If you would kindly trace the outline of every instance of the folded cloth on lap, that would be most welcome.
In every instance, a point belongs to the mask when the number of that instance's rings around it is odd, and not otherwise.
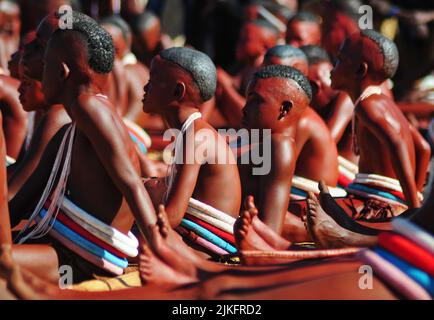
[[[301,196],[304,200],[307,196],[307,192],[312,192],[316,194],[320,193],[318,186],[318,182],[305,178],[297,176],[293,176],[292,182],[291,193],[291,199],[295,200],[294,195],[298,201]],[[334,197],[345,197],[347,194],[345,190],[340,188],[329,187],[330,194]]]
[[[116,229],[102,222],[89,214],[77,206],[65,197],[61,207],[62,212],[75,222],[100,239],[122,252],[126,253],[128,256],[133,257],[137,256],[138,252],[137,248],[139,244],[137,238],[130,232],[126,235],[120,232]]]
[[[189,209],[188,208],[193,208],[216,219],[226,223],[233,227],[234,224],[236,219],[231,216],[230,215],[199,201],[193,198],[191,198],[190,197],[188,206],[187,210],[188,214]]]
[[[194,243],[199,245],[205,249],[209,252],[222,256],[229,254],[228,252],[224,250],[203,238],[199,236],[192,231],[190,231],[186,229],[179,225],[176,229],[181,235],[187,238]]]
[[[394,231],[403,235],[422,248],[423,248],[429,252],[434,256],[434,237],[420,227],[406,219],[397,217],[392,220],[392,228]]]
[[[387,251],[380,248],[375,248],[374,251],[383,258],[398,268],[406,274],[420,285],[432,296],[434,295],[434,278],[427,273],[415,267],[409,263],[397,257],[393,254]]]
[[[93,254],[123,269],[128,266],[128,262],[126,259],[122,259],[116,256],[96,245],[87,240],[68,228],[58,221],[52,221],[53,226],[51,230],[54,229],[57,233],[62,235],[66,239]],[[42,209],[39,216],[42,218],[46,215],[46,210]],[[80,255],[77,251],[76,253]]]
[[[50,229],[50,236],[51,236],[66,248],[75,253],[87,261],[96,266],[113,274],[118,276],[123,274],[123,268],[120,267],[100,257],[95,255],[88,251],[82,248],[59,233],[54,229]]]
[[[210,224],[211,225],[228,233],[233,233],[233,224],[229,224],[225,222],[211,216],[196,209],[192,207],[188,207],[186,212],[192,216],[193,216]]]
[[[394,288],[408,299],[423,300],[431,300],[429,293],[421,286],[398,268],[383,258],[373,251],[368,249],[359,251],[358,256],[363,262],[372,267],[376,275],[378,275],[388,284]]]
[[[235,244],[235,240],[233,234],[234,233],[228,233],[209,224],[208,223],[188,214],[186,214],[185,218],[196,223],[211,232],[228,242],[232,244]]]
[[[378,237],[378,245],[382,248],[387,250],[393,254],[414,266],[424,271],[430,275],[430,276],[434,276],[434,255],[420,247],[408,239],[398,234],[390,232],[381,232]]]
[[[187,229],[192,231],[198,235],[202,237],[208,241],[229,252],[229,253],[233,253],[237,252],[236,248],[232,246],[232,245],[220,238],[209,231],[195,223],[184,218],[181,222],[181,226],[182,226]]]

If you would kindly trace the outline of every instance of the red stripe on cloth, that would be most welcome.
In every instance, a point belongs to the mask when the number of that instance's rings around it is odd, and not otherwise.
[[[343,174],[339,174],[338,180],[338,184],[344,187],[346,187],[353,182],[351,181],[353,180],[351,180],[344,175]]]
[[[434,276],[434,256],[427,251],[421,248],[408,239],[398,234],[390,232],[381,232],[378,239],[379,246],[385,249],[414,266],[426,272],[432,276]]]
[[[194,222],[203,227],[209,231],[223,239],[232,244],[235,244],[235,241],[234,236],[218,228],[213,226],[208,223],[193,216],[189,214],[185,214],[185,218]]]
[[[121,258],[125,258],[128,256],[115,248],[111,246],[95,236],[68,217],[64,213],[60,211],[59,212],[56,219],[70,229],[86,239],[87,240],[117,256]]]

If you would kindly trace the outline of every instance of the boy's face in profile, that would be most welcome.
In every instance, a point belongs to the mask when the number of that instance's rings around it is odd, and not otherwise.
[[[237,44],[236,53],[238,61],[247,61],[263,55],[267,49],[275,45],[271,31],[269,31],[264,27],[259,26],[253,23],[248,23],[241,29],[240,37]]]
[[[331,100],[337,93],[331,86],[331,79],[330,77],[333,67],[330,62],[326,61],[321,61],[311,65],[309,68],[308,78],[310,82],[312,90],[313,96],[311,105],[317,110],[327,106]]]
[[[142,101],[143,105],[143,111],[150,114],[162,114],[165,107],[166,109],[173,100],[173,95],[176,88],[176,83],[174,80],[176,76],[176,69],[158,55],[152,60],[150,71],[150,77],[148,82],[144,88],[144,97]]]
[[[351,38],[349,38],[344,42],[339,51],[336,59],[334,67],[331,71],[331,84],[333,89],[340,90],[345,90],[357,86],[360,82],[359,76],[357,78],[357,73],[362,63],[361,58],[361,48],[359,48],[353,44]]]

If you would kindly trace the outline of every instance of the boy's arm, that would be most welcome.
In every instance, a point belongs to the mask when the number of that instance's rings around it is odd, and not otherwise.
[[[354,109],[354,105],[349,97],[346,93],[340,92],[334,103],[333,109],[334,109],[330,118],[326,120],[327,125],[336,144],[338,144],[350,122],[351,122]]]
[[[415,175],[417,187],[419,191],[422,191],[426,180],[426,176],[428,169],[430,160],[431,152],[431,148],[429,144],[414,126],[410,125],[410,127],[412,134],[415,147],[416,157],[416,169]]]
[[[140,231],[147,237],[148,235],[148,226],[156,224],[156,214],[150,198],[144,186],[129,157],[129,152],[136,152],[136,149],[128,150],[124,142],[122,135],[123,126],[120,118],[116,122],[114,111],[110,112],[107,106],[103,105],[93,97],[79,97],[77,105],[72,110],[77,126],[85,135],[89,140],[104,167],[117,187],[125,198],[133,214]]]
[[[385,145],[386,145],[391,156],[392,165],[399,180],[404,194],[410,208],[420,207],[420,203],[417,194],[417,189],[415,179],[414,171],[409,157],[409,153],[406,147],[402,142],[398,133],[386,119],[385,116],[387,106],[382,104],[386,102],[377,102],[371,97],[360,103],[357,111],[357,116],[370,131]]]
[[[263,177],[263,182],[260,195],[258,202],[259,211],[261,219],[270,227],[275,231],[280,234],[282,229],[284,219],[288,208],[290,197],[290,192],[296,161],[294,142],[290,138],[278,135],[273,135],[272,140],[271,170],[269,174]]]

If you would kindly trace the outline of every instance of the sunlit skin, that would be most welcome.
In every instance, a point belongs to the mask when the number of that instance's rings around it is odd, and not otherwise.
[[[245,103],[244,94],[248,83],[253,74],[262,63],[265,54],[268,49],[276,45],[278,36],[277,33],[265,27],[257,25],[254,23],[246,23],[241,31],[236,50],[237,59],[241,66],[244,66],[238,74],[233,77],[219,67],[217,75],[218,86],[216,94],[216,99],[217,107],[226,119],[230,127],[236,128],[240,126],[242,117],[242,109]]]
[[[296,138],[297,124],[301,115],[308,106],[308,100],[294,81],[280,78],[270,78],[266,79],[254,79],[248,87],[246,104],[243,110],[243,125],[249,129],[271,129],[271,172],[266,175],[253,176],[250,165],[240,165],[241,180],[243,185],[243,197],[253,195],[257,200],[259,216],[262,221],[278,234],[281,233],[285,216],[287,211],[290,195],[291,181],[294,171],[297,157],[296,152]]]
[[[338,177],[338,166],[336,145],[334,142],[329,129],[319,115],[309,106],[305,110],[302,114],[297,124],[296,144],[297,162],[294,174],[316,181],[324,180],[329,186],[336,186]],[[299,58],[282,58],[274,56],[268,58],[263,64],[264,66],[274,64],[283,65],[287,65],[297,69],[307,76],[309,68],[306,60]]]
[[[325,121],[335,142],[338,146],[338,151],[340,155],[349,160],[357,163],[357,156],[353,153],[351,145],[352,141],[350,124],[351,123],[354,107],[350,97],[343,91],[334,90],[331,86],[330,72],[333,68],[332,64],[327,61],[320,61],[309,66],[308,78],[312,87],[313,95],[311,105]]]
[[[194,164],[187,164],[177,165],[177,174],[175,179],[174,186],[169,195],[166,204],[166,210],[172,227],[179,225],[187,207],[189,198],[192,197],[212,206],[235,217],[239,212],[241,201],[241,189],[238,172],[232,153],[224,139],[203,119],[197,119],[194,123],[195,142],[197,146],[187,143],[184,158],[189,153],[190,147],[193,152],[202,142],[200,137],[197,133],[202,129],[208,132],[217,150],[225,150],[232,161],[228,163],[218,164],[218,154],[209,151],[206,156],[198,154],[205,159],[195,159]],[[146,86],[142,109],[147,113],[161,115],[170,128],[181,128],[182,124],[192,113],[197,111],[203,102],[199,92],[190,75],[186,71],[174,64],[156,56],[151,64],[150,81]],[[154,204],[162,203],[161,195],[164,191],[165,187],[161,182],[154,187],[155,181],[148,185]]]
[[[298,48],[302,46],[309,45],[319,45],[321,42],[321,31],[320,26],[317,22],[304,21],[300,21],[296,20],[291,22],[287,25],[286,38],[286,43],[293,46]]]
[[[418,207],[420,203],[417,195],[417,187],[415,179],[416,165],[416,156],[412,133],[408,122],[393,100],[383,95],[374,95],[359,103],[355,110],[357,119],[356,134],[360,151],[359,172],[374,173],[398,179],[402,186],[407,203],[410,208]],[[383,62],[383,56],[376,44],[372,41],[356,33],[345,42],[338,55],[336,63],[331,75],[333,88],[346,91],[354,102],[365,88],[371,85],[379,85],[385,81],[383,77],[364,61],[374,61],[377,66],[381,66]],[[378,150],[385,150],[379,153]]]

